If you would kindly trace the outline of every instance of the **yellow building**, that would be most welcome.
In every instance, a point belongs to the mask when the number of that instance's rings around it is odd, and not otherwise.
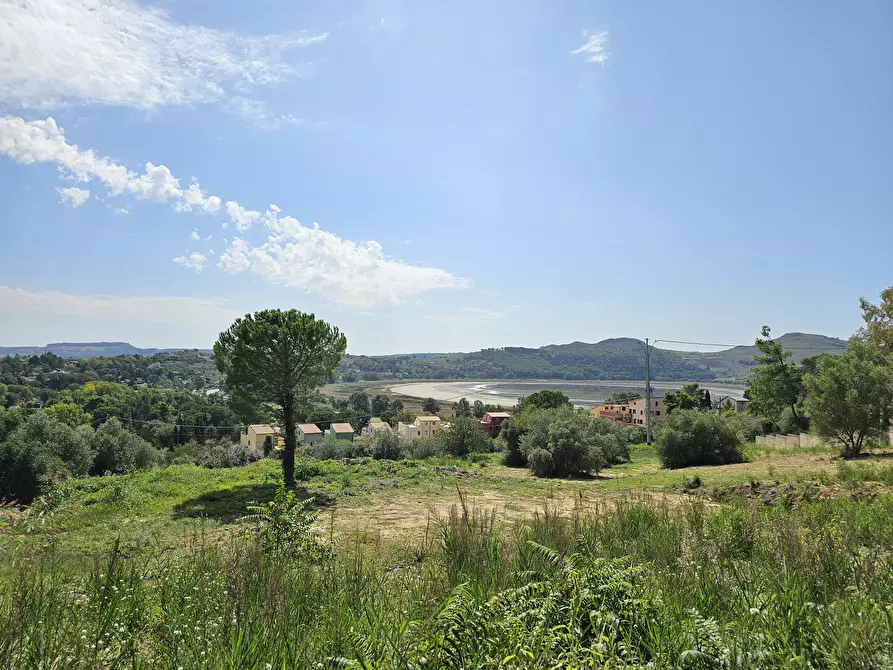
[[[258,448],[262,448],[265,439],[269,436],[275,446],[279,430],[268,425],[253,424],[255,425],[248,425],[242,433],[240,439],[240,443],[244,446]]]
[[[436,416],[418,416],[412,424],[408,424],[398,423],[398,434],[409,439],[428,438],[434,438],[442,429],[442,422],[440,418]]]

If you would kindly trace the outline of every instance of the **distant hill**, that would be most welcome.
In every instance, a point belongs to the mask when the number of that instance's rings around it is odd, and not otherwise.
[[[125,355],[149,355],[161,353],[184,351],[191,350],[187,348],[171,348],[167,349],[153,348],[139,348],[125,342],[86,342],[78,343],[60,342],[47,344],[46,346],[0,347],[0,356],[14,355],[31,356],[50,352],[62,357],[72,358],[109,357]],[[203,352],[210,353],[211,349],[202,349]]]
[[[346,355],[334,376],[345,381],[403,379],[499,379],[638,380],[644,378],[644,353],[640,341],[629,338],[614,338],[595,343],[574,342],[537,348],[513,347],[495,348],[467,353],[419,353],[382,356],[364,356]],[[744,381],[754,365],[755,347],[741,345],[717,352],[684,352],[655,348],[651,357],[651,377],[657,381]],[[0,356],[17,355],[30,356],[48,352],[70,358],[111,357],[126,355],[149,355],[190,350],[177,349],[139,348],[125,342],[63,343],[37,347],[0,347]],[[843,340],[815,334],[789,333],[778,338],[784,348],[791,351],[794,362],[823,353],[842,354],[848,345]],[[211,349],[198,350],[210,354]]]
[[[629,338],[615,338],[591,344],[580,342],[536,348],[510,347],[482,350],[477,352],[433,355],[422,358],[415,355],[370,356],[346,356],[336,372],[344,381],[390,379],[565,379],[636,380],[644,378],[644,351],[640,341]],[[752,346],[738,346],[718,352],[683,352],[654,348],[651,357],[651,377],[657,381],[711,381],[715,380],[744,381],[754,365],[753,359],[756,349]],[[778,338],[783,347],[790,350],[795,361],[822,353],[839,354],[846,350],[846,341],[819,335],[791,333]]]

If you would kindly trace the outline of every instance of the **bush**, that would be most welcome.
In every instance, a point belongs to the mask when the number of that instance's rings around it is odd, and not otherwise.
[[[260,459],[261,455],[260,451],[242,444],[225,441],[203,443],[192,442],[176,447],[170,456],[169,462],[175,464],[192,464],[211,469],[237,467],[247,465]]]
[[[478,421],[472,418],[460,417],[454,420],[448,429],[442,431],[437,438],[442,447],[442,452],[456,456],[465,456],[472,453],[481,453],[491,451],[491,439],[482,430]]]
[[[117,474],[136,469],[146,469],[156,464],[160,459],[159,453],[150,443],[124,428],[118,419],[112,418],[97,429],[93,436],[93,448],[96,456],[91,469],[91,474],[103,474],[107,472]]]
[[[512,418],[503,422],[500,433],[500,439],[505,443],[505,452],[503,458],[503,463],[510,467],[522,467],[527,465],[527,460],[521,450],[521,438],[523,433],[516,420]]]
[[[318,460],[335,460],[349,458],[357,458],[369,456],[369,446],[367,442],[358,440],[353,441],[328,438],[321,441],[307,445],[306,450],[307,454],[311,457]]]
[[[551,453],[544,449],[537,448],[527,453],[526,460],[534,475],[540,477],[547,477],[552,476],[555,468]]]
[[[371,454],[373,458],[381,460],[399,460],[403,458],[404,450],[401,438],[394,430],[383,430],[374,434],[371,441]]]
[[[597,472],[610,463],[602,447],[608,446],[611,457],[619,457],[623,452],[620,438],[616,435],[615,428],[604,422],[594,420],[587,414],[567,407],[555,410],[541,409],[527,413],[524,418],[526,431],[521,440],[521,449],[534,473],[540,476],[561,476]],[[541,453],[547,451],[549,458]]]
[[[432,457],[442,455],[442,446],[438,440],[432,439],[422,438],[418,439],[408,440],[406,444],[406,449],[408,457],[417,460],[421,460]]]
[[[763,434],[763,421],[759,418],[747,413],[736,413],[725,416],[735,428],[742,442],[754,442],[757,436]]]
[[[741,439],[732,421],[725,417],[708,412],[702,412],[695,410],[677,410],[663,422],[656,434],[656,452],[664,468],[677,468],[695,465],[716,465],[742,461]]]
[[[629,445],[624,438],[619,432],[595,435],[593,441],[593,445],[602,451],[606,465],[612,465],[624,462],[630,460],[630,454]]]
[[[38,412],[25,419],[0,445],[0,498],[14,499],[22,503],[29,503],[47,486],[71,476],[85,475],[91,467],[93,455],[88,437],[91,429],[76,430],[42,412]]]

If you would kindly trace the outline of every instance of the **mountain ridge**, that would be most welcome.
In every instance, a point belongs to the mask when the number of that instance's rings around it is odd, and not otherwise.
[[[565,344],[551,344],[540,347],[507,347],[483,349],[475,352],[394,354],[381,356],[345,355],[334,376],[344,381],[394,379],[595,379],[613,380],[644,378],[644,348],[640,339],[619,337],[606,339],[596,343],[576,341]],[[723,350],[712,352],[684,351],[656,348],[652,350],[650,365],[652,378],[659,381],[744,381],[754,366],[753,356],[758,352],[753,345],[737,345]],[[31,356],[49,352],[68,358],[107,357],[193,351],[211,354],[211,349],[177,348],[140,348],[125,342],[54,342],[41,347],[0,347],[0,356],[17,355]],[[784,348],[791,351],[793,361],[799,363],[803,358],[823,353],[840,354],[848,348],[846,341],[823,335],[794,332],[776,338]]]

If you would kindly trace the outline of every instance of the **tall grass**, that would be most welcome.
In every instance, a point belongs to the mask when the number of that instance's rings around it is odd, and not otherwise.
[[[526,521],[506,526],[461,498],[451,513],[433,526],[424,545],[388,558],[349,542],[324,555],[266,551],[259,535],[218,538],[196,535],[182,553],[173,553],[150,547],[126,556],[115,545],[84,573],[72,573],[52,550],[22,559],[16,573],[0,589],[0,668],[479,668],[637,667],[668,668],[893,668],[893,498],[825,500],[792,509],[743,506],[709,507],[698,501],[676,509],[650,499],[631,496],[593,509],[579,504],[569,515],[547,508]]]

